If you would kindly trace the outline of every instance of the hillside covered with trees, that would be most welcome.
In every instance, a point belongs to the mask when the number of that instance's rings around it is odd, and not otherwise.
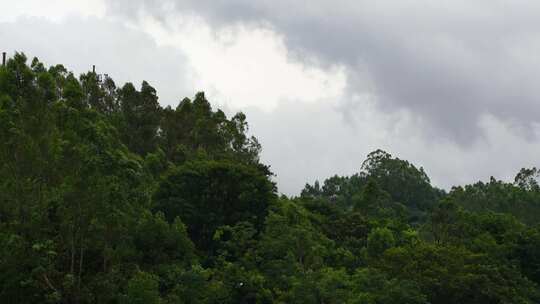
[[[213,109],[203,93],[182,100],[177,107],[160,107],[156,90],[145,81],[139,88],[129,82],[118,88],[112,79],[90,72],[77,77],[61,65],[47,67],[36,59],[30,61],[19,52],[0,69],[0,303],[324,303],[409,304],[434,303],[540,303],[540,189],[535,168],[521,170],[513,183],[497,180],[456,187],[447,192],[432,186],[425,170],[380,149],[358,159],[358,173],[351,176],[332,176],[321,183],[307,184],[298,197],[279,196],[270,167],[259,160],[260,143],[248,134],[247,118],[242,112],[228,118],[221,110]]]

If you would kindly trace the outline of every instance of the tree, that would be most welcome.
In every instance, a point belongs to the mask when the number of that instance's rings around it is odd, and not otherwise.
[[[411,208],[417,208],[423,210],[427,209],[438,201],[440,194],[437,190],[431,187],[429,178],[422,168],[418,169],[413,165],[408,162],[398,158],[394,158],[387,152],[379,150],[370,153],[362,165],[362,175],[373,180],[384,190],[389,193],[393,200],[401,203]]]
[[[377,257],[381,255],[388,249],[395,245],[395,240],[392,231],[386,228],[376,228],[368,234],[367,245],[367,252],[370,257]]]
[[[144,156],[148,153],[155,151],[158,140],[158,133],[159,124],[161,119],[160,115],[161,109],[159,105],[156,90],[144,80],[139,93],[131,83],[127,83],[119,92],[120,105],[122,116],[122,123],[121,128],[123,140],[130,149],[132,151]]]
[[[162,302],[159,294],[158,285],[158,279],[154,276],[150,274],[143,272],[138,272],[134,277],[130,279],[128,283],[127,294],[123,302],[133,304],[158,304]]]
[[[169,107],[163,110],[163,116],[160,127],[160,137],[168,159],[180,165],[188,157],[203,151],[210,159],[229,159],[246,163],[257,164],[259,159],[260,145],[255,137],[248,136],[248,125],[246,121],[246,116],[242,113],[236,114],[229,120],[221,110],[213,111],[211,105],[201,91],[195,97],[193,101],[187,98],[183,99],[175,110]]]
[[[172,170],[167,175],[161,183],[154,198],[155,204],[154,210],[163,212],[166,218],[170,221],[179,216],[187,226],[189,234],[199,249],[204,250],[210,249],[212,242],[212,238],[217,228],[224,225],[233,225],[238,222],[245,221],[252,223],[257,229],[261,229],[269,205],[275,197],[275,186],[268,178],[265,172],[261,172],[257,167],[226,161],[199,160],[189,162]]]
[[[509,265],[500,264],[482,254],[475,254],[461,246],[441,246],[433,244],[422,243],[412,246],[393,248],[386,251],[379,264],[382,271],[394,278],[413,281],[419,288],[422,293],[427,295],[428,303],[475,303],[535,303],[538,299],[538,293],[533,284],[525,278],[514,268]]]
[[[537,180],[540,174],[540,173],[536,167],[534,167],[529,169],[525,168],[522,168],[518,174],[516,175],[514,183],[515,184],[522,189],[529,191],[536,191],[536,192],[540,191],[540,187]]]
[[[260,269],[267,279],[270,288],[276,296],[289,290],[297,280],[305,281],[309,273],[323,268],[326,260],[330,257],[334,243],[310,223],[308,211],[292,202],[281,200],[269,214],[266,220],[264,232],[258,245],[258,258],[261,262]]]

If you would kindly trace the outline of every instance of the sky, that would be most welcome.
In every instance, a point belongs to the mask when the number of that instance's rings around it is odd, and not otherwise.
[[[50,65],[60,63],[77,73],[88,71],[95,64],[98,73],[107,73],[118,83],[147,81],[157,89],[162,105],[176,106],[181,99],[204,90],[212,104],[230,114],[241,111],[247,114],[251,132],[263,145],[261,160],[272,167],[280,193],[297,195],[305,184],[333,176],[357,173],[368,152],[381,149],[424,168],[434,185],[448,190],[451,186],[485,180],[491,176],[510,181],[522,167],[537,166],[540,153],[540,38],[540,2],[532,0],[439,0],[355,0],[311,1],[255,0],[0,0],[0,50],[10,53],[21,51]]]

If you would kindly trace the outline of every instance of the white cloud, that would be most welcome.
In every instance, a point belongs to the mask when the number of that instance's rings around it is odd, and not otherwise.
[[[104,0],[37,0],[18,0],[14,1],[10,0],[0,0],[0,21],[7,22],[12,22],[21,16],[30,17],[43,17],[56,22],[60,22],[67,17],[76,15],[85,17],[94,16],[101,17],[105,15],[106,7]]]
[[[244,26],[229,26],[214,32],[202,19],[189,16],[176,15],[165,25],[146,15],[140,28],[153,36],[159,44],[175,47],[187,57],[195,74],[195,85],[198,90],[206,90],[213,99],[238,108],[253,106],[272,111],[281,101],[298,102],[296,101],[308,102],[337,100],[343,95],[347,79],[343,66],[336,65],[325,68],[315,65],[305,65],[305,59],[301,62],[293,60],[284,44],[283,38],[269,28],[248,28]]]

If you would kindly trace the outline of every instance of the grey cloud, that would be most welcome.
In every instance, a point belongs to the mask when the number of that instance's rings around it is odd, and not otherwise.
[[[540,151],[540,143],[530,142],[524,139],[499,121],[489,121],[481,120],[480,127],[485,136],[480,144],[478,142],[468,147],[456,145],[450,141],[427,141],[418,134],[419,127],[415,122],[401,123],[399,128],[391,128],[393,118],[385,114],[378,113],[372,108],[366,109],[358,108],[353,110],[358,120],[355,127],[342,121],[342,115],[330,103],[303,103],[298,101],[285,103],[269,114],[256,108],[249,108],[244,110],[249,118],[251,130],[259,139],[263,148],[262,161],[271,165],[271,170],[277,174],[278,189],[282,192],[291,195],[297,195],[307,182],[321,181],[335,174],[348,175],[359,172],[362,163],[368,153],[379,148],[383,149],[402,159],[408,160],[418,166],[423,166],[434,185],[447,189],[452,186],[473,183],[479,180],[489,181],[490,176],[511,181],[521,167],[537,166],[537,156]]]
[[[424,0],[388,1],[298,1],[200,0],[166,1],[144,0],[137,1],[113,0],[110,5],[113,13],[123,12],[129,16],[140,9],[165,19],[171,11],[200,15],[216,27],[240,23],[255,26],[270,26],[283,35],[290,50],[301,60],[303,54],[315,55],[323,64],[344,64],[351,75],[348,86],[350,95],[367,91],[374,93],[381,111],[408,110],[429,125],[427,135],[447,138],[467,146],[483,135],[477,119],[486,113],[505,121],[510,121],[526,129],[540,119],[540,87],[535,83],[540,75],[540,62],[535,58],[540,49],[539,17],[540,4],[530,1],[468,1],[436,2]]]
[[[48,65],[61,63],[76,73],[82,73],[90,70],[92,65],[96,65],[98,73],[107,73],[120,85],[128,81],[138,85],[144,80],[154,85],[160,94],[160,102],[164,105],[170,104],[176,105],[183,96],[193,96],[193,90],[189,87],[190,80],[185,58],[176,50],[170,48],[157,46],[154,40],[142,32],[130,29],[118,23],[97,18],[68,19],[60,23],[55,23],[43,18],[19,18],[16,22],[0,23],[0,41],[5,41],[9,52],[21,51],[31,58],[35,56]]]

